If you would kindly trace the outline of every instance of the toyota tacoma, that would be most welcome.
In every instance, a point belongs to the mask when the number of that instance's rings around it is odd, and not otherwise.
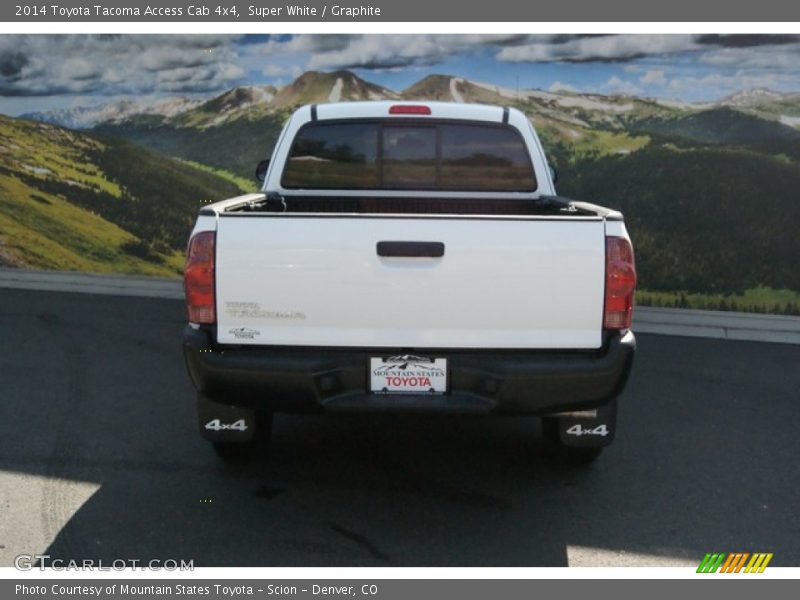
[[[247,454],[270,438],[273,413],[381,411],[535,415],[542,417],[544,439],[572,462],[588,463],[614,439],[618,399],[631,368],[636,343],[631,328],[636,276],[632,246],[620,211],[557,196],[554,175],[532,123],[519,110],[494,106],[432,102],[354,102],[303,106],[288,119],[269,158],[257,166],[262,190],[202,207],[188,243],[184,280],[188,317],[183,343],[186,366],[197,393],[200,432],[224,458]]]

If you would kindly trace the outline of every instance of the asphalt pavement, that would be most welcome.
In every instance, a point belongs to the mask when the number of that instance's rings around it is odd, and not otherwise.
[[[185,313],[180,301],[51,292],[0,289],[0,566],[11,566],[16,555],[42,553],[65,559],[193,559],[195,566],[436,566],[697,565],[706,552],[775,552],[772,565],[800,566],[800,346],[641,334],[632,376],[621,401],[617,439],[592,467],[577,470],[552,459],[538,442],[538,422],[535,418],[396,416],[277,416],[272,448],[256,463],[232,467],[220,462],[196,431],[194,393],[184,368],[180,342]]]

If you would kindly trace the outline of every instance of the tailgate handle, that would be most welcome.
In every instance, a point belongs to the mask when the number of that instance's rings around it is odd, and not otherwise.
[[[440,242],[397,241],[381,241],[377,243],[377,255],[383,257],[418,257],[439,258],[444,255],[445,247],[444,243]]]

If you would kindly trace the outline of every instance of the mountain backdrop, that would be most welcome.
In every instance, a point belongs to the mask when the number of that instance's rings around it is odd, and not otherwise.
[[[764,89],[746,90],[711,103],[693,104],[624,95],[600,95],[566,91],[514,90],[450,75],[430,75],[402,90],[390,90],[345,71],[308,71],[283,87],[267,85],[237,87],[205,100],[166,97],[147,104],[129,101],[0,119],[0,265],[10,266],[178,275],[186,238],[199,205],[256,188],[252,175],[256,163],[269,154],[285,120],[292,110],[302,104],[360,100],[399,99],[489,103],[517,107],[531,118],[559,175],[559,193],[623,210],[637,250],[642,302],[658,304],[800,313],[800,228],[793,222],[800,188],[800,93],[780,93]]]

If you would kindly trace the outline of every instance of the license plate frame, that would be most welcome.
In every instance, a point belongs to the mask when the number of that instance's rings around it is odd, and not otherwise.
[[[449,392],[448,359],[444,357],[427,357],[405,354],[389,356],[370,356],[368,363],[368,388],[370,393],[382,395],[442,395]]]

